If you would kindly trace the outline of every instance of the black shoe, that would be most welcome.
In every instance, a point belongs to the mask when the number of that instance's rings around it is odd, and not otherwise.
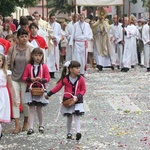
[[[82,135],[80,134],[82,133],[77,133],[76,136],[76,140],[79,141],[80,140]]]
[[[128,72],[129,70],[129,68],[124,68],[123,72]]]
[[[128,72],[129,70],[129,68],[126,68],[125,72]]]
[[[125,68],[127,67],[123,68],[122,67],[121,72],[128,72],[129,70],[129,68]]]
[[[39,126],[39,131],[40,133],[44,133],[44,127],[43,126]]]
[[[132,66],[131,64],[131,68],[134,68],[133,64]]]
[[[147,68],[147,72],[150,72],[150,68]]]
[[[51,78],[55,78],[54,73],[55,72],[50,72],[50,76]]]
[[[121,72],[124,72],[125,68],[123,68],[122,67]]]
[[[34,130],[33,129],[29,129],[27,132],[27,135],[30,135],[34,133]]]
[[[114,70],[114,66],[111,66],[111,69]]]
[[[97,64],[97,68],[101,71],[102,71],[103,67],[104,66],[98,65]]]
[[[120,66],[117,66],[118,71],[120,68]]]
[[[0,141],[3,135],[3,133],[1,133],[0,137]]]
[[[70,140],[72,139],[72,134],[70,133],[67,134],[67,139]]]

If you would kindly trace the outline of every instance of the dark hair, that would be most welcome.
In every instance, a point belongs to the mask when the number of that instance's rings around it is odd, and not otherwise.
[[[37,27],[35,28],[39,29],[38,25],[35,23],[31,23],[29,26],[30,31],[32,27]]]
[[[22,25],[28,25],[28,18],[24,16],[22,16],[21,15],[19,24]]]
[[[56,15],[52,13],[52,14],[49,15],[49,19],[50,18],[53,16],[54,16]]]
[[[33,21],[34,20],[32,16],[28,15],[25,17],[29,20],[27,21]]]
[[[31,15],[33,16],[37,15],[36,14],[40,16],[41,18],[41,16],[38,11],[36,11]]]
[[[20,28],[17,33],[17,37],[21,36],[19,35],[25,35],[23,34],[28,35],[28,32],[24,29]]]
[[[32,55],[37,54],[42,54],[43,56],[41,61],[40,64],[43,63],[44,63],[44,54],[42,50],[43,49],[38,48],[34,48],[31,53],[31,57],[30,58],[29,63],[34,64],[34,60],[32,56]]]
[[[65,65],[62,71],[60,79],[57,81],[57,83],[65,78],[66,74],[70,74],[70,68],[80,67],[81,65],[78,61],[72,60],[71,62],[70,60],[70,65],[68,67],[68,71],[67,73],[67,68]]]

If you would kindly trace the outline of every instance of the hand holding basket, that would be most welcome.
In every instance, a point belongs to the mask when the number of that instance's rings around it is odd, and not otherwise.
[[[65,94],[69,94],[73,97],[72,98],[62,101],[63,106],[68,107],[72,106],[73,105],[74,105],[77,100],[77,97],[72,95],[71,93],[67,92],[63,93]]]
[[[34,82],[30,85],[29,89],[31,93],[31,95],[36,96],[42,96],[43,95],[45,90],[43,84],[39,83],[41,82],[36,81]],[[35,85],[37,83],[41,85],[41,87],[33,87],[34,83]]]

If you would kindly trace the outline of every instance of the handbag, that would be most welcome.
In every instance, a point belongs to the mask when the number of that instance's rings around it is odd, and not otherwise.
[[[45,90],[43,84],[39,83],[41,82],[36,81],[32,83],[29,88],[30,91],[32,96],[42,96],[43,95]],[[34,87],[32,86],[36,83],[37,83],[41,85],[41,87]]]
[[[69,94],[73,97],[66,100],[62,101],[63,106],[68,107],[69,107],[75,104],[76,100],[75,102],[75,96],[74,96],[70,93],[68,92],[63,93],[65,94]],[[75,90],[75,94],[76,96],[76,92],[78,85],[78,80],[77,83]]]

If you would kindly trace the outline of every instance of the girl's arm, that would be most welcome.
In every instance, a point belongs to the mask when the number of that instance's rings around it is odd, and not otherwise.
[[[50,81],[50,77],[48,68],[46,64],[43,64],[43,76],[41,80],[42,85],[43,84]]]
[[[7,75],[7,80],[8,86],[10,90],[10,92],[12,96],[12,100],[14,105],[17,107],[19,106],[19,102],[17,100],[14,88],[12,84],[12,82],[11,75]]]
[[[48,98],[49,97],[54,94],[61,90],[61,89],[63,86],[63,81],[61,81],[63,80],[59,81],[57,85],[51,90],[49,91],[45,97],[47,100]]]
[[[80,81],[81,79],[80,83],[81,81],[80,85],[82,85],[78,88],[80,88],[80,91],[77,95],[77,99],[80,100],[78,101],[83,100],[83,95],[84,95],[86,91],[86,87],[85,82],[83,77],[81,77]]]

